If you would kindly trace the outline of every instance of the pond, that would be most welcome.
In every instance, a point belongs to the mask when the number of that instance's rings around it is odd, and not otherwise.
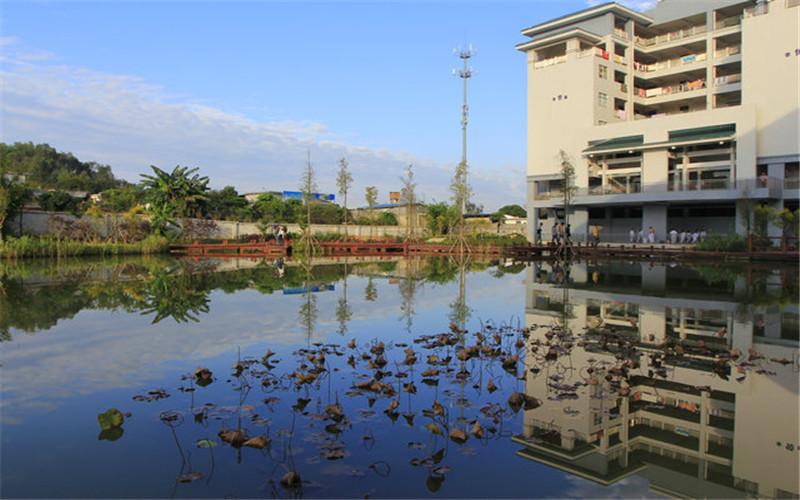
[[[351,257],[298,261],[143,258],[0,263],[0,320],[2,396],[1,484],[3,498],[250,498],[273,497],[346,498],[581,498],[686,496],[720,498],[797,496],[800,443],[798,427],[798,267],[576,261],[569,263]]]

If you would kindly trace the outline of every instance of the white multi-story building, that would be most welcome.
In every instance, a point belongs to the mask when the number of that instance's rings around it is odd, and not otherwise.
[[[660,0],[653,10],[641,13],[611,2],[546,22],[521,31],[530,40],[516,47],[528,56],[527,139],[528,226],[530,239],[541,221],[547,227],[564,216],[562,151],[575,168],[574,193],[568,218],[578,239],[596,225],[603,241],[626,239],[631,228],[653,227],[660,242],[672,228],[691,230],[703,227],[724,234],[743,229],[746,206],[756,203],[797,211],[800,176],[800,82],[800,0],[687,2],[678,0]]]

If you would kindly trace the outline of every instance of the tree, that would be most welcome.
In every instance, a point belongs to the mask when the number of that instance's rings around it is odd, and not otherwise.
[[[459,217],[459,210],[455,205],[449,206],[444,202],[428,204],[425,216],[429,232],[433,235],[437,235],[450,233],[453,226],[458,223]]]
[[[30,190],[24,186],[6,179],[0,171],[0,244],[3,240],[3,233],[5,221],[13,217],[30,197]]]
[[[377,203],[378,192],[377,187],[373,186],[368,186],[365,191],[365,198],[367,202],[369,209],[371,224],[372,226],[374,223],[374,207]],[[373,234],[373,229],[371,226],[371,237]]]
[[[798,231],[800,223],[800,210],[793,211],[787,208],[783,208],[777,215],[777,220],[780,225],[783,237],[789,237],[798,236]]]
[[[559,150],[560,171],[562,183],[562,191],[564,210],[564,223],[566,226],[569,222],[569,214],[572,209],[574,198],[577,192],[577,188],[574,183],[575,173],[575,168],[569,156],[564,150]]]
[[[406,170],[406,177],[400,177],[403,186],[400,193],[400,199],[401,203],[405,204],[406,210],[406,223],[407,229],[406,234],[406,238],[409,239],[414,235],[415,218],[413,216],[413,209],[416,202],[416,197],[415,190],[417,185],[414,180],[413,169],[413,164],[409,164]]]
[[[348,168],[349,164],[344,157],[339,160],[339,168],[336,181],[339,192],[343,199],[345,234],[347,236],[348,213],[347,212],[347,194],[352,183],[352,176]]]
[[[0,171],[24,176],[31,185],[46,189],[90,191],[94,193],[121,186],[124,182],[114,178],[111,167],[91,162],[82,162],[70,153],[59,152],[47,144],[21,143],[17,142],[12,145],[0,143]]]
[[[202,177],[195,173],[199,168],[192,168],[176,166],[170,174],[154,166],[150,166],[154,170],[154,175],[141,174],[143,187],[147,201],[151,204],[151,211],[154,215],[152,224],[155,231],[162,234],[165,232],[167,224],[172,223],[173,218],[186,218],[197,212],[203,205],[207,198],[209,178],[205,176]]]
[[[301,239],[305,244],[306,257],[309,258],[313,252],[313,248],[314,242],[311,231],[311,225],[312,221],[311,214],[311,206],[314,199],[314,194],[316,190],[315,173],[310,158],[310,149],[308,155],[307,164],[301,176],[301,190],[306,211],[304,221],[300,221],[301,227],[304,227],[304,234]]]
[[[377,217],[377,221],[378,225],[390,226],[394,226],[398,225],[398,220],[395,214],[391,212],[381,212]]]
[[[285,220],[284,215],[286,207],[285,203],[280,200],[271,193],[263,193],[258,196],[252,208],[261,222],[266,224],[271,223],[281,222]]]
[[[213,190],[208,193],[207,208],[208,211],[214,219],[231,220],[242,220],[247,212],[248,206],[247,200],[243,197],[239,195],[235,188],[231,186],[227,186],[220,190]]]
[[[136,184],[127,183],[119,187],[105,190],[101,195],[101,204],[103,208],[118,213],[127,211],[143,202],[144,198],[144,193],[141,186]]]
[[[491,218],[494,223],[502,219],[504,215],[509,215],[515,217],[521,217],[523,218],[527,216],[527,213],[525,209],[519,205],[514,204],[501,207],[498,211],[493,214]]]
[[[472,192],[471,188],[467,182],[468,167],[466,163],[463,161],[457,165],[454,176],[451,182],[450,190],[452,195],[451,198],[455,206],[459,211],[460,216],[459,225],[459,234],[463,241],[464,233],[464,216],[467,212],[467,204]]]

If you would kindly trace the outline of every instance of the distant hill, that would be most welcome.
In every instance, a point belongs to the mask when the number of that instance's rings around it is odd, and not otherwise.
[[[110,166],[98,164],[94,162],[82,162],[70,153],[59,152],[47,144],[22,143],[18,142],[11,145],[0,143],[0,175],[24,179],[28,186],[35,189],[52,189],[66,191],[84,191],[95,193],[125,185],[125,181],[115,179]]]

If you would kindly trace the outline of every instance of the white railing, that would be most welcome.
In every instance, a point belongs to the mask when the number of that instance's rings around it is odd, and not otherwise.
[[[738,16],[734,16],[728,18],[717,21],[714,26],[715,30],[719,30],[737,26],[740,26],[742,17]]]
[[[665,95],[670,95],[690,91],[702,89],[706,87],[705,79],[701,78],[690,82],[648,89],[638,88],[639,87],[634,88],[634,96],[648,99]]]
[[[741,46],[731,46],[726,48],[714,51],[714,58],[722,58],[731,56],[736,55],[741,53]]]
[[[594,48],[596,56],[606,60],[612,60],[616,63],[623,65],[627,65],[627,59],[620,55],[609,52],[599,47]]]
[[[649,47],[674,41],[679,40],[701,34],[706,33],[707,30],[705,25],[700,25],[656,36],[652,38],[634,37],[635,44],[644,47]]]
[[[634,64],[634,70],[643,73],[648,73],[662,70],[674,67],[680,67],[698,62],[705,61],[707,57],[706,53],[702,53],[698,54],[695,54],[673,59],[661,61],[651,64],[644,64],[636,62]]]
[[[561,55],[554,57],[550,58],[541,60],[534,63],[534,68],[537,69],[554,65],[567,62],[567,55]]]
[[[715,77],[714,81],[714,85],[717,86],[724,85],[741,82],[741,74],[734,74],[728,75],[723,76]]]

